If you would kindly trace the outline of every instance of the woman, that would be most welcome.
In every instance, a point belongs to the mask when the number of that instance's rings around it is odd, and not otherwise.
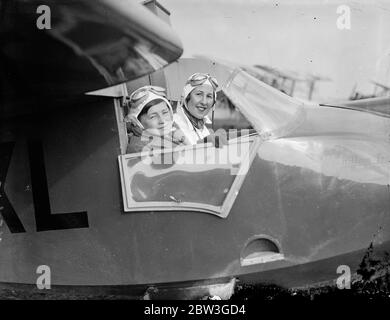
[[[172,107],[165,95],[165,89],[154,86],[144,86],[133,92],[130,96],[130,104],[129,113],[126,117],[126,121],[129,123],[130,131],[130,140],[127,149],[127,153],[132,153],[164,148],[172,148],[179,145],[184,145],[189,143],[182,132],[173,125],[173,114]]]
[[[195,73],[189,77],[183,89],[183,92],[174,117],[174,120],[177,125],[191,144],[195,144],[198,142],[203,142],[204,138],[209,137],[210,133],[205,124],[211,124],[211,122],[207,115],[214,106],[216,102],[216,92],[218,85],[217,80],[208,74],[200,73]]]

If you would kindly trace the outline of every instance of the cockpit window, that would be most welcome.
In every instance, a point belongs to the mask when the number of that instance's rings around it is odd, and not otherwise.
[[[122,189],[125,212],[138,211],[170,211],[174,210],[187,211],[197,211],[210,213],[223,217],[227,216],[236,196],[247,173],[256,151],[259,141],[258,137],[249,136],[244,134],[237,138],[230,140],[228,145],[218,149],[209,144],[201,144],[193,146],[178,147],[174,149],[165,149],[148,152],[129,154],[119,156],[119,164],[122,182]]]

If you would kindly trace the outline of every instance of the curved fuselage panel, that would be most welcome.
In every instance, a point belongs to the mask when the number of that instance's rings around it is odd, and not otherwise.
[[[46,117],[26,117],[3,122],[1,127],[2,181],[2,204],[8,215],[2,226],[0,282],[34,284],[39,276],[36,272],[38,265],[50,266],[53,285],[138,285],[250,276],[264,272],[288,270],[335,258],[327,271],[307,273],[304,282],[308,283],[323,279],[325,275],[337,277],[335,264],[350,264],[355,271],[364,251],[373,242],[378,245],[387,245],[389,240],[389,189],[386,179],[385,165],[355,163],[349,158],[352,151],[361,150],[367,141],[350,139],[335,141],[328,137],[312,137],[290,138],[262,142],[227,218],[199,212],[123,212],[121,186],[118,167],[119,141],[114,109],[110,99],[98,99],[89,97],[80,104],[57,113],[48,113]],[[245,266],[242,262],[242,254],[247,242],[257,236],[265,236],[277,243],[284,258],[274,261],[264,261]],[[282,285],[289,285],[283,278],[258,276],[259,281],[273,280]],[[359,252],[353,259],[343,259],[354,252]],[[377,151],[379,147],[373,143],[370,153]],[[382,151],[383,158],[389,159],[388,151]]]

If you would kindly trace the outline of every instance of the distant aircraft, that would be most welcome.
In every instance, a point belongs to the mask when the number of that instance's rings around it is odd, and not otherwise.
[[[350,96],[350,100],[357,100],[370,98],[379,97],[386,97],[390,96],[390,86],[388,86],[377,81],[371,80],[370,82],[374,85],[374,89],[372,94],[363,94],[357,91],[356,89],[357,85],[355,85]]]
[[[316,81],[330,81],[331,79],[327,77],[311,74],[303,75],[293,71],[282,70],[263,65],[256,65],[254,66],[242,66],[243,70],[244,70],[254,77],[291,96],[303,98],[308,100],[312,100]],[[297,89],[297,84],[299,88]]]
[[[2,218],[0,249],[0,294],[5,298],[10,290],[24,296],[42,295],[51,298],[116,295],[137,298],[199,298],[212,295],[228,298],[238,284],[273,284],[285,287],[295,287],[337,280],[339,265],[347,266],[355,273],[371,245],[375,259],[382,259],[390,249],[390,118],[366,112],[330,107],[297,100],[262,82],[240,68],[211,59],[179,59],[183,51],[180,41],[165,19],[158,16],[170,13],[155,1],[147,2],[154,14],[133,1],[84,0],[76,1],[17,1],[2,1],[0,8],[1,99],[0,118],[0,211]],[[239,134],[230,138],[228,145],[218,149],[208,145],[199,145],[153,154],[126,154],[127,135],[122,101],[128,93],[144,84],[165,85],[170,101],[178,101],[185,79],[194,72],[208,72],[218,79],[222,88],[215,114],[214,129],[240,129]],[[36,27],[38,5],[47,5],[51,8],[52,29],[41,30]],[[40,266],[50,267],[51,290],[38,289]],[[162,156],[172,159],[171,163],[157,162]]]

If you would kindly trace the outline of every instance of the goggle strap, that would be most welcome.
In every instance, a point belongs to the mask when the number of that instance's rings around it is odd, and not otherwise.
[[[149,94],[149,92],[153,92],[155,94],[163,97],[166,98],[166,94],[165,91],[167,91],[163,88],[155,86],[146,86],[148,87],[143,87],[133,92],[130,96],[130,101],[135,103],[136,102]]]

